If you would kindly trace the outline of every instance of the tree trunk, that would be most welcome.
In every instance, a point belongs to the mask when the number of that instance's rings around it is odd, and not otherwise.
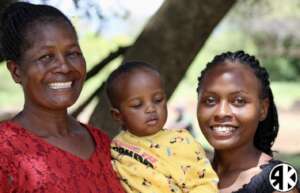
[[[167,97],[170,97],[175,88],[183,77],[189,66],[211,33],[214,28],[234,4],[237,0],[166,0],[158,11],[148,22],[132,47],[125,53],[124,61],[133,60],[142,60],[157,66],[165,80]],[[93,125],[100,128],[108,133],[112,137],[118,132],[117,127],[110,115],[108,105],[103,93],[99,93],[100,98],[99,102],[92,115],[90,121]]]

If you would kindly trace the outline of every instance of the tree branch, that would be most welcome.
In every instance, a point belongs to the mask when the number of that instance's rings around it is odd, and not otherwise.
[[[125,46],[127,47],[119,47],[117,51],[111,53],[104,59],[99,63],[92,68],[87,74],[86,79],[86,81],[92,77],[96,74],[107,64],[119,56],[125,53],[130,46]]]
[[[85,108],[92,100],[93,98],[97,96],[99,92],[101,92],[104,88],[105,82],[103,82],[101,86],[96,89],[84,102],[77,108],[76,109],[73,113],[72,111],[72,116],[73,116],[77,118],[77,117]]]

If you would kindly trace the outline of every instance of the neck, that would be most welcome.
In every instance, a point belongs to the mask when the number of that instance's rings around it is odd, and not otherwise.
[[[47,109],[47,110],[31,105],[26,105],[25,103],[23,111],[20,112],[13,120],[19,123],[25,128],[29,130],[38,136],[47,138],[48,137],[62,137],[70,134],[70,128],[72,120],[72,119],[68,114],[66,109],[64,110],[51,110]]]
[[[217,150],[216,149],[214,158],[213,163],[214,168],[219,175],[230,172],[241,171],[257,166],[259,162],[262,152],[255,148],[253,144],[249,144],[249,145],[237,149],[223,150]]]

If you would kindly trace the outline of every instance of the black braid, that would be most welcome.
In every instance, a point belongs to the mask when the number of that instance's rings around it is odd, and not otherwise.
[[[138,69],[143,69],[150,70],[154,72],[159,74],[159,72],[157,68],[155,67],[154,66],[142,61],[129,61],[122,64],[110,74],[106,82],[106,93],[112,106],[114,107],[118,107],[119,102],[117,101],[117,97],[118,91],[116,91],[115,85],[119,84],[121,80],[118,80],[118,79],[121,75],[128,74]]]
[[[52,6],[44,5],[35,5],[30,3],[22,2],[17,2],[9,5],[4,11],[1,17],[1,23],[0,42],[1,48],[0,52],[2,56],[5,60],[9,60],[18,61],[22,55],[22,52],[26,49],[29,44],[27,36],[31,34],[34,26],[42,23],[43,22],[56,22],[63,21],[69,24],[73,30],[76,35],[74,27],[71,23],[69,19],[60,11]]]
[[[279,128],[277,109],[273,98],[273,94],[270,86],[269,75],[265,68],[261,66],[259,62],[255,57],[248,54],[243,51],[237,51],[235,52],[228,52],[215,56],[213,60],[207,64],[205,69],[201,71],[201,75],[198,78],[198,85],[197,92],[199,93],[201,86],[202,81],[206,73],[215,66],[223,64],[227,62],[231,62],[233,63],[238,62],[241,64],[247,65],[251,67],[259,81],[261,82],[262,90],[261,95],[262,99],[269,98],[269,106],[267,115],[266,119],[260,122],[254,137],[254,143],[255,147],[264,152],[272,156],[272,152],[271,148],[277,136]]]

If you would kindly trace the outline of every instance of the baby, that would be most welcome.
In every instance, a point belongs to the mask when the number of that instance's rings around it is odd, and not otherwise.
[[[126,62],[110,74],[107,83],[106,91],[111,103],[111,112],[114,119],[119,122],[122,127],[122,131],[113,139],[111,144],[112,162],[114,168],[121,180],[121,182],[126,191],[132,193],[172,193],[176,192],[203,193],[213,193],[218,192],[217,185],[218,179],[209,162],[202,148],[186,130],[167,130],[163,128],[167,118],[167,100],[162,79],[157,69],[145,62]]]

